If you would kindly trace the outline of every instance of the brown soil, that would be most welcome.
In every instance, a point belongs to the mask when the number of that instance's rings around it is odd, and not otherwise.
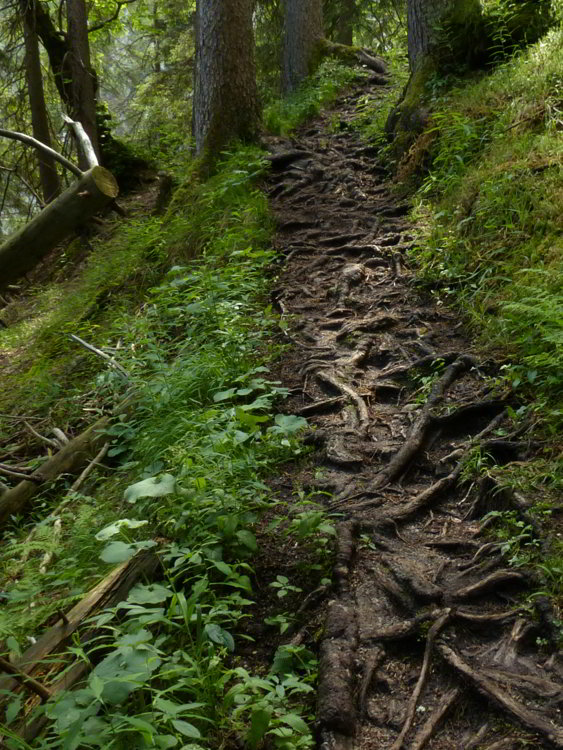
[[[364,145],[351,126],[358,97],[379,97],[377,84],[364,83],[337,104],[338,130],[334,132],[334,112],[305,127],[293,140],[272,142],[272,173],[269,190],[278,225],[277,243],[286,260],[274,296],[293,346],[282,367],[285,384],[293,390],[288,410],[307,417],[312,428],[308,440],[316,446],[317,467],[300,477],[313,488],[325,490],[324,505],[339,518],[336,557],[321,643],[317,714],[321,750],[359,749],[509,750],[522,747],[563,748],[562,689],[563,663],[556,649],[552,607],[545,598],[523,608],[524,594],[535,582],[531,571],[509,567],[496,542],[486,535],[483,517],[492,510],[511,508],[527,517],[521,499],[499,490],[492,478],[469,482],[461,472],[472,450],[479,445],[501,465],[524,459],[534,450],[531,441],[513,427],[507,414],[507,400],[491,389],[491,366],[480,361],[453,313],[420,296],[405,251],[413,244],[406,204],[396,198],[374,158],[375,148]]]

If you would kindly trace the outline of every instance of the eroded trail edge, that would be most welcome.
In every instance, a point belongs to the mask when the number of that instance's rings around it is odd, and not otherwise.
[[[318,700],[319,743],[323,750],[346,748],[505,750],[524,746],[563,748],[561,660],[556,652],[555,631],[549,600],[540,596],[522,605],[534,579],[528,570],[509,567],[500,546],[485,534],[490,511],[512,509],[535,528],[526,514],[526,499],[499,489],[491,478],[471,480],[466,468],[478,449],[500,464],[523,459],[534,448],[509,420],[506,401],[490,387],[494,367],[479,360],[452,313],[418,295],[405,253],[414,240],[407,219],[408,205],[394,196],[374,158],[378,150],[362,142],[351,124],[360,107],[381,93],[375,81],[366,82],[344,98],[335,110],[301,131],[293,140],[272,144],[270,196],[278,222],[278,243],[286,261],[276,289],[276,304],[286,320],[293,348],[285,368],[285,384],[292,388],[291,410],[308,418],[321,472],[314,486],[331,492],[325,505],[338,516],[337,554],[320,653]]]

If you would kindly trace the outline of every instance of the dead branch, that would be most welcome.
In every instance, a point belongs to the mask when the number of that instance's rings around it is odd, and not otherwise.
[[[51,692],[37,680],[20,670],[18,668],[2,657],[0,657],[0,668],[8,674],[12,675],[16,681],[35,693],[41,698],[42,702],[48,700],[51,696]]]
[[[130,382],[130,377],[126,370],[112,357],[96,347],[90,344],[74,334],[70,334],[68,338],[78,343],[86,349],[105,360],[108,364],[120,374],[122,378],[128,382]]]

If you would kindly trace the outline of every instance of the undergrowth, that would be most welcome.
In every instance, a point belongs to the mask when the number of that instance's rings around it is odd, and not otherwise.
[[[563,88],[559,59],[562,32],[557,28],[531,49],[517,56],[477,82],[452,89],[434,113],[426,135],[432,165],[419,190],[416,214],[424,228],[414,255],[420,263],[421,273],[436,297],[460,305],[481,337],[505,359],[505,372],[513,387],[526,387],[545,400],[549,419],[555,423],[561,419],[560,400],[563,389],[563,294],[562,237],[563,225],[559,208],[563,193],[561,140]]]
[[[118,415],[108,433],[111,477],[80,494],[70,492],[64,483],[38,500],[31,521],[38,524],[31,539],[27,520],[15,519],[1,552],[5,576],[0,632],[6,651],[17,657],[45,622],[83,595],[108,570],[142,550],[155,550],[163,569],[160,583],[139,582],[122,604],[95,617],[98,635],[85,651],[77,639],[69,651],[89,665],[89,673],[79,690],[64,691],[34,711],[52,720],[46,737],[34,740],[34,748],[227,747],[245,740],[251,749],[264,741],[281,750],[312,746],[308,698],[316,673],[316,657],[304,646],[280,646],[270,668],[256,673],[235,658],[236,640],[245,638],[243,624],[253,598],[253,557],[257,552],[256,521],[277,505],[263,479],[281,462],[298,458],[304,450],[296,438],[305,420],[276,411],[287,392],[268,376],[266,365],[278,352],[271,342],[278,323],[266,300],[274,255],[269,244],[272,229],[265,198],[255,185],[266,165],[258,149],[239,148],[225,154],[214,178],[202,182],[195,163],[189,166],[165,218],[139,220],[118,235],[130,261],[92,259],[93,276],[112,273],[115,287],[141,273],[135,315],[128,304],[111,306],[101,328],[99,318],[79,326],[81,304],[71,298],[37,322],[36,338],[55,361],[64,354],[60,331],[77,332],[109,351],[126,371],[129,379],[101,366],[83,385],[81,406],[98,407],[132,396],[134,407]],[[24,709],[19,695],[9,702],[2,731],[6,747],[28,747],[24,741],[10,736]],[[314,524],[296,526],[298,538],[327,540],[320,510]],[[326,574],[325,543],[317,547],[323,561],[310,583]],[[81,294],[92,285],[87,271],[76,286]],[[135,264],[153,259],[155,271],[140,272]],[[45,553],[55,553],[45,568]],[[156,271],[168,262],[169,272]]]
[[[298,90],[283,100],[275,99],[265,109],[263,119],[267,131],[275,135],[288,135],[301,124],[319,114],[322,107],[327,105],[334,101],[343,88],[351,84],[358,76],[358,71],[352,67],[327,58],[321,64],[315,74],[304,82]]]

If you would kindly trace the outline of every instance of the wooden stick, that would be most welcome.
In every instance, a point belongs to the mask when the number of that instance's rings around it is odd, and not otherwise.
[[[74,334],[70,334],[70,339],[78,343],[89,351],[95,354],[103,359],[121,375],[125,380],[130,381],[130,377],[126,370],[112,357],[96,347],[90,344]]]
[[[72,131],[79,148],[82,152],[89,168],[96,166],[99,166],[99,161],[89,138],[81,122],[72,120],[68,115],[63,114],[63,121],[69,126]]]
[[[41,701],[46,701],[51,697],[51,693],[48,689],[35,679],[19,669],[4,658],[0,657],[0,667],[7,673],[13,676],[15,680],[41,697]]]
[[[47,146],[43,143],[28,135],[19,132],[2,129],[0,127],[0,136],[6,137],[23,143],[32,146],[38,150],[50,156],[78,177],[82,177],[84,173],[78,167],[56,151]]]
[[[59,450],[61,446],[59,443],[53,440],[42,435],[33,428],[28,422],[24,420],[24,424],[31,433],[40,440],[56,450]]]

